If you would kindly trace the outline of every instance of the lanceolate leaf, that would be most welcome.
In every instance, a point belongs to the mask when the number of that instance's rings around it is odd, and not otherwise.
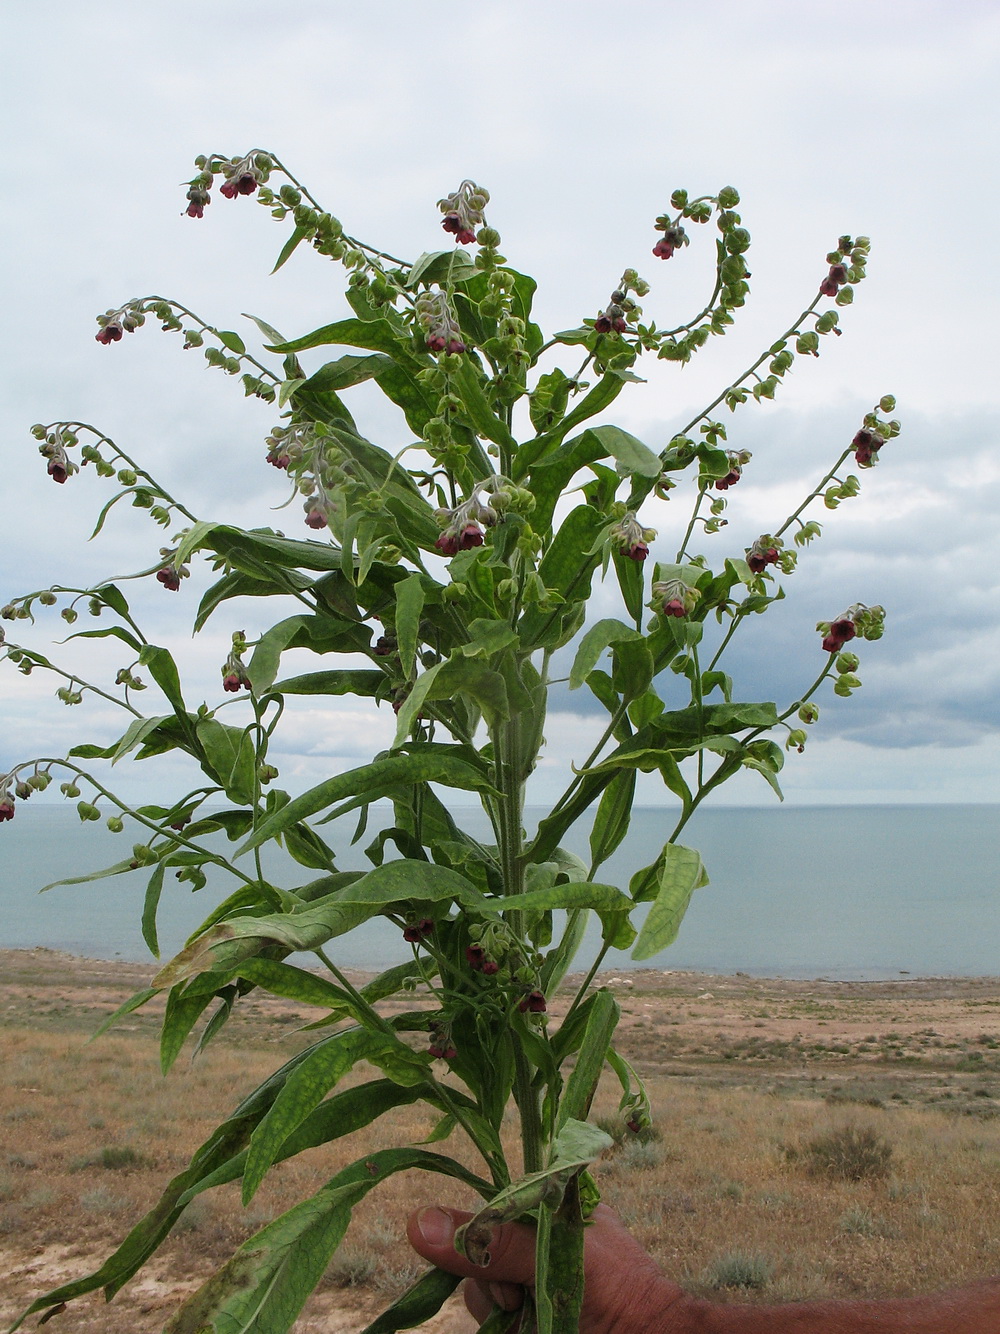
[[[699,853],[695,850],[675,844],[667,844],[654,867],[655,899],[639,934],[631,956],[638,961],[648,959],[674,942],[694,890],[708,884],[708,877]],[[649,879],[640,871],[633,879],[636,888],[642,887],[643,897],[649,896],[646,887]]]

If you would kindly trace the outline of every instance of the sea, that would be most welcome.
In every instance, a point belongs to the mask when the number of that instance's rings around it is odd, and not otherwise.
[[[882,980],[906,977],[1000,975],[1000,805],[910,805],[707,809],[695,813],[681,840],[701,852],[711,883],[695,893],[676,942],[642,967],[771,977]],[[87,957],[141,961],[152,958],[139,929],[147,870],[38,892],[54,880],[85,874],[124,859],[142,835],[137,827],[116,836],[98,824],[81,824],[74,808],[18,802],[16,819],[0,826],[0,949],[49,948]],[[167,875],[158,916],[161,958],[169,957],[237,882],[225,872],[216,872],[198,893]],[[637,808],[626,840],[595,878],[626,889],[633,871],[654,861],[672,826],[671,812],[660,808]],[[411,956],[396,927],[378,918],[328,947],[341,966],[375,971]],[[375,806],[365,836],[352,846],[353,824],[344,820],[323,829],[342,869],[366,868],[363,849],[378,830],[391,824],[391,809]],[[316,876],[272,849],[264,871],[289,890]],[[488,827],[480,809],[453,812],[476,836],[486,838]],[[596,926],[586,938],[575,967],[588,967],[600,945]],[[611,952],[603,966],[612,973],[635,967],[625,952]],[[583,826],[566,839],[566,846],[587,858],[587,829]],[[524,823],[531,829],[545,811],[528,808]]]

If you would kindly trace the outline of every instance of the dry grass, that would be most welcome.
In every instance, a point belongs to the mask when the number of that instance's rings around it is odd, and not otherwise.
[[[955,1047],[922,1047],[914,1027],[947,1030],[941,1014],[927,1018],[928,1000],[909,1018],[892,996],[881,1013],[862,995],[863,1013],[809,1021],[807,998],[784,993],[764,1001],[752,986],[741,999],[667,994],[662,990],[622,995],[627,1009],[623,1045],[648,1075],[659,1135],[626,1140],[596,1168],[602,1191],[670,1275],[697,1293],[747,1300],[926,1290],[1000,1271],[1000,1241],[992,1224],[1000,1206],[1000,1117],[996,1116],[994,1049],[980,1038],[997,1022],[982,996],[955,1000],[953,1010],[968,1030]],[[9,1277],[0,1300],[0,1318],[9,1317],[44,1288],[88,1270],[109,1251],[226,1112],[305,1039],[294,1032],[295,1014],[256,1002],[193,1066],[184,1056],[166,1081],[158,1074],[154,1015],[130,1015],[126,1030],[86,1046],[86,1032],[142,978],[119,979],[112,964],[88,970],[28,955],[0,993],[8,1021],[0,1034],[0,1264]],[[84,1334],[144,1334],[161,1328],[180,1288],[193,1286],[258,1227],[316,1188],[342,1165],[375,1149],[426,1137],[434,1118],[417,1105],[357,1135],[277,1167],[245,1213],[233,1185],[197,1198],[154,1263],[107,1308],[93,1298],[71,1307],[52,1328]],[[356,1329],[415,1275],[414,1259],[401,1238],[404,1216],[419,1202],[467,1203],[459,1186],[410,1174],[392,1179],[358,1209],[354,1226],[298,1328]],[[809,1144],[846,1131],[892,1149],[886,1176],[843,1180],[810,1173]],[[853,1056],[726,1055],[748,1036],[780,1045],[788,1022],[798,1026],[801,1048],[816,1046],[816,1024],[840,1025]],[[600,1092],[595,1115],[615,1117],[614,1089]],[[868,1033],[901,1035],[878,1038],[876,1058],[857,1054]],[[895,1044],[919,1059],[901,1061],[885,1053]],[[465,1157],[457,1135],[442,1150]],[[451,1314],[441,1328],[459,1328]]]

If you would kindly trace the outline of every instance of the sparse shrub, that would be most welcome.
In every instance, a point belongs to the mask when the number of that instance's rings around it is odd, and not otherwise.
[[[376,1257],[372,1253],[361,1250],[349,1248],[336,1252],[324,1275],[324,1286],[340,1288],[371,1286],[378,1265]]]
[[[94,1166],[109,1170],[125,1170],[148,1165],[148,1158],[128,1146],[106,1146],[96,1153],[81,1156],[72,1160],[69,1166],[69,1171],[80,1171]]]
[[[861,1207],[852,1207],[844,1212],[839,1221],[839,1230],[845,1233],[858,1236],[891,1238],[899,1236],[899,1230],[883,1216]]]
[[[798,1155],[811,1175],[825,1176],[851,1181],[878,1179],[887,1175],[893,1151],[891,1145],[883,1136],[871,1129],[848,1125],[817,1136],[808,1142]]]
[[[756,1290],[763,1289],[773,1280],[774,1267],[771,1261],[760,1252],[735,1250],[716,1257],[705,1270],[703,1280],[706,1285],[715,1289],[733,1289]]]
[[[125,1211],[131,1207],[131,1201],[126,1197],[116,1195],[105,1187],[101,1186],[81,1193],[79,1200],[81,1206],[86,1212],[100,1214],[117,1214]]]

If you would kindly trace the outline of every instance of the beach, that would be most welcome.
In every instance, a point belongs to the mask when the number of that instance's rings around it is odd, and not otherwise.
[[[601,975],[622,1006],[619,1046],[649,1083],[657,1137],[624,1145],[597,1166],[598,1184],[669,1275],[695,1292],[743,1300],[918,1291],[1000,1272],[1000,1241],[994,1223],[1000,1204],[1000,980],[993,978],[910,978],[874,982],[782,979],[647,969]],[[7,1322],[43,1290],[95,1268],[235,1103],[312,1036],[298,1031],[317,1011],[254,992],[244,998],[219,1038],[194,1063],[185,1051],[166,1080],[159,1073],[155,1041],[162,998],[131,1014],[97,1043],[86,1042],[100,1021],[152,977],[154,966],[82,958],[46,949],[0,951],[0,1264],[5,1274],[0,1319]],[[420,1103],[371,1128],[277,1167],[244,1215],[232,1186],[196,1199],[156,1258],[107,1306],[94,1294],[70,1305],[52,1328],[98,1334],[159,1331],[183,1294],[192,1290],[256,1229],[320,1185],[336,1168],[373,1148],[425,1138],[434,1123]],[[370,1196],[295,1330],[360,1330],[420,1272],[399,1234],[406,1212],[420,1202],[468,1203],[459,1187],[406,1175]],[[813,1140],[847,1126],[870,1130],[892,1149],[887,1172],[857,1181],[821,1179],[807,1170]],[[438,1334],[457,1334],[470,1326],[457,1298],[434,1322]],[[731,1284],[733,1254],[760,1260],[759,1283]],[[613,1118],[617,1095],[610,1083],[599,1093],[594,1115]],[[573,994],[570,978],[551,1010],[556,1024]],[[442,1150],[462,1156],[457,1135]]]

